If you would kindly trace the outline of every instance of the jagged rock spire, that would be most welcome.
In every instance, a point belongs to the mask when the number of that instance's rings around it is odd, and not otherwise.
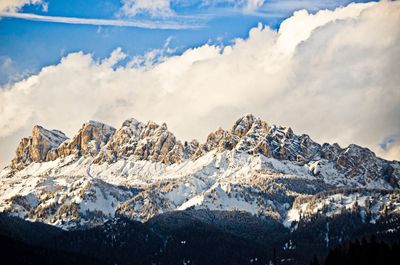
[[[65,157],[69,155],[84,156],[94,156],[98,154],[100,150],[109,140],[114,133],[115,132],[115,128],[100,122],[92,121],[83,124],[82,127],[75,136],[58,147],[56,157]]]
[[[21,169],[33,162],[37,162],[46,161],[47,156],[48,152],[54,150],[63,142],[68,139],[66,135],[62,132],[57,130],[47,130],[40,126],[37,125],[33,127],[32,136],[22,139],[19,144],[16,151],[16,155],[11,164],[12,168],[20,170]]]
[[[159,125],[153,121],[149,121],[146,123],[142,123],[134,119],[129,119],[124,122],[121,128],[117,130],[108,143],[95,159],[95,163],[108,162],[114,162],[119,159],[126,159],[130,158],[138,160],[146,160],[168,164],[178,163],[190,157],[194,151],[193,150],[193,144],[187,144],[184,146],[181,142],[177,140],[173,133],[170,132],[166,124]]]
[[[246,115],[238,119],[235,123],[231,131],[232,131],[233,134],[239,136],[237,137],[241,137],[245,135],[251,128],[253,124],[257,119],[254,115],[250,114],[246,114]]]

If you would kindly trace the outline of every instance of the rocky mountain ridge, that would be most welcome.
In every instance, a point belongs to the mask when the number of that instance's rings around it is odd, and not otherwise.
[[[368,149],[352,144],[346,148],[342,148],[336,143],[332,145],[325,143],[321,145],[315,142],[307,135],[295,135],[290,127],[270,126],[265,122],[249,113],[236,121],[233,127],[229,130],[218,129],[208,135],[205,143],[200,144],[195,140],[182,144],[168,129],[166,124],[159,125],[151,121],[143,123],[133,119],[126,120],[118,130],[108,125],[93,121],[84,124],[77,134],[71,139],[67,139],[64,133],[57,130],[49,131],[40,126],[34,126],[31,137],[22,139],[16,152],[16,156],[11,163],[12,168],[19,170],[33,162],[45,162],[73,155],[77,157],[90,156],[94,158],[94,163],[115,162],[121,159],[146,160],[154,162],[161,162],[167,165],[178,164],[187,159],[195,160],[213,150],[220,152],[234,149],[239,152],[245,152],[251,154],[260,154],[280,160],[289,160],[300,166],[316,160],[313,173],[318,175],[318,161],[325,160],[335,162],[335,167],[350,177],[360,174],[366,174],[371,176],[382,175],[389,180],[392,185],[399,188],[399,184],[393,177],[394,172],[393,163],[376,157],[374,153]]]
[[[94,121],[86,122],[75,136],[69,139],[61,132],[36,126],[31,137],[22,139],[11,165],[0,172],[0,211],[28,219],[56,225],[68,229],[98,225],[118,216],[124,216],[136,221],[145,221],[162,213],[192,209],[204,209],[220,211],[245,211],[261,218],[271,218],[290,227],[293,222],[298,222],[307,211],[307,216],[319,213],[332,214],[342,213],[342,210],[322,211],[321,204],[338,209],[352,209],[352,205],[360,202],[357,196],[346,196],[349,190],[353,193],[366,194],[368,200],[374,201],[373,218],[367,220],[376,220],[387,214],[398,214],[400,207],[397,196],[374,196],[380,189],[396,195],[400,182],[400,162],[380,159],[369,149],[354,145],[343,148],[336,144],[318,144],[307,135],[297,135],[288,127],[271,125],[249,113],[236,121],[230,130],[218,129],[210,134],[202,145],[195,141],[181,143],[168,129],[166,124],[159,125],[151,121],[144,123],[131,119],[125,121],[119,129]],[[320,194],[334,190],[341,190],[340,208],[336,200],[319,200]],[[303,207],[299,201],[301,197],[314,198],[319,203],[308,203]]]

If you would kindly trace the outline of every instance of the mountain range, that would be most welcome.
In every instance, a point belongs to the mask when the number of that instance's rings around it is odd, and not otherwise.
[[[48,130],[40,126],[34,126],[31,136],[22,139],[10,164],[0,172],[0,209],[1,235],[24,244],[44,248],[54,248],[53,241],[57,240],[60,251],[96,258],[96,262],[126,264],[307,264],[315,254],[321,261],[331,248],[362,237],[374,235],[389,243],[398,243],[400,223],[400,162],[383,160],[368,149],[354,144],[344,147],[335,144],[319,144],[305,134],[296,135],[290,127],[275,126],[249,113],[237,120],[229,130],[219,128],[209,134],[203,143],[193,140],[189,142],[179,141],[166,125],[128,119],[117,129],[100,122],[89,121],[70,139],[60,130]],[[28,234],[15,232],[23,230]],[[111,250],[105,255],[106,248]]]

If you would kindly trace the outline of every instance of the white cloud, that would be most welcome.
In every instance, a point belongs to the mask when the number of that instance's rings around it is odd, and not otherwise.
[[[206,45],[188,50],[181,55],[169,57],[152,66],[116,66],[125,56],[119,48],[106,60],[94,60],[90,54],[72,53],[63,58],[59,64],[43,68],[40,73],[1,90],[0,95],[0,142],[3,160],[9,160],[21,136],[30,134],[31,127],[35,124],[61,129],[70,135],[74,134],[85,120],[95,119],[119,126],[124,119],[134,117],[143,121],[150,119],[160,122],[167,122],[170,128],[182,140],[193,138],[203,141],[207,133],[219,126],[229,127],[236,118],[248,112],[253,113],[272,123],[290,125],[298,133],[306,133],[319,142],[338,142],[342,145],[354,143],[366,146],[386,157],[399,159],[397,151],[383,152],[378,145],[388,135],[399,134],[400,95],[398,70],[400,66],[400,30],[400,2],[381,2],[374,4],[354,4],[332,11],[322,11],[312,16],[304,11],[296,13],[285,21],[278,32],[261,26],[251,29],[247,39],[237,39],[234,44],[225,47]]]
[[[246,1],[245,2],[245,7],[246,9],[251,11],[261,7],[263,6],[265,1],[263,0],[248,0]]]
[[[112,67],[118,63],[119,62],[125,59],[128,56],[122,51],[123,50],[119,47],[115,49],[108,58],[102,60],[101,63],[103,66],[108,67]]]
[[[124,15],[131,17],[135,16],[142,13],[148,14],[152,16],[159,17],[159,16],[163,17],[167,17],[173,15],[173,12],[170,6],[170,0],[122,0],[121,3],[122,3],[121,12]]]
[[[58,23],[73,24],[94,25],[103,26],[101,25],[111,26],[128,27],[132,27],[152,29],[192,29],[202,27],[193,23],[189,24],[171,21],[159,21],[131,20],[109,19],[103,19],[81,18],[70,17],[50,16],[46,16],[28,13],[2,12],[0,12],[0,17],[9,17],[29,20],[38,21]]]
[[[0,56],[0,87],[5,84],[8,83],[10,84],[22,80],[27,77],[32,75],[33,71],[30,69],[26,69],[22,72],[17,69],[15,63],[10,57],[6,56]]]
[[[126,65],[129,68],[137,68],[148,69],[152,68],[155,64],[158,64],[163,62],[169,58],[168,55],[169,55],[176,51],[176,49],[170,47],[170,43],[173,38],[174,37],[170,36],[166,40],[162,48],[158,49],[153,49],[145,53],[143,56],[139,55],[132,58]]]
[[[1,0],[0,3],[0,12],[4,11],[11,12],[15,12],[19,10],[22,6],[31,4],[32,5],[37,5],[41,4],[43,7],[47,9],[48,4],[43,2],[42,0]]]
[[[393,143],[389,146],[388,145],[388,149],[383,151],[378,152],[378,154],[389,158],[390,159],[394,159],[399,160],[400,158],[400,139],[397,139],[397,141]]]
[[[360,11],[376,4],[373,2],[362,4],[363,5],[355,4],[351,4],[346,8],[338,8],[333,12],[329,10],[322,10],[314,15],[305,10],[296,11],[293,16],[285,20],[281,23],[279,31],[282,34],[278,40],[278,45],[282,49],[290,53],[295,49],[297,44],[308,39],[313,31],[314,30],[321,26],[340,20],[359,17]]]
[[[44,12],[48,12],[49,4],[46,2],[45,1],[42,5],[42,11]]]
[[[258,16],[269,16],[267,17],[275,16],[279,17],[286,16],[290,13],[297,10],[302,9],[306,9],[310,11],[315,11],[328,8],[329,9],[333,9],[339,6],[343,6],[351,2],[350,0],[323,0],[325,1],[317,0],[258,0],[201,0],[203,6],[218,6],[222,7],[226,6],[235,8],[244,11],[248,14]],[[172,0],[170,1],[180,3],[185,2],[185,0]]]
[[[264,9],[268,9],[278,11],[293,11],[301,9],[305,9],[315,11],[325,8],[331,9],[340,6],[344,6],[352,1],[346,0],[323,0],[325,1],[317,0],[270,0],[265,2]]]
[[[381,148],[378,150],[377,154],[381,156],[399,160],[400,156],[400,134],[399,132],[396,134],[388,135],[382,142],[380,145]]]
[[[202,5],[205,6],[232,6],[236,8],[240,8],[245,10],[248,11],[252,11],[257,9],[263,6],[266,1],[264,0],[202,0]]]
[[[124,16],[133,17],[137,15],[142,14],[149,15],[153,17],[168,17],[177,16],[171,6],[173,5],[186,7],[194,4],[197,1],[179,0],[121,0],[122,6],[120,9],[119,14]],[[201,0],[202,7],[217,6],[225,6],[237,8],[242,9],[246,11],[252,11],[257,9],[263,6],[266,0]]]

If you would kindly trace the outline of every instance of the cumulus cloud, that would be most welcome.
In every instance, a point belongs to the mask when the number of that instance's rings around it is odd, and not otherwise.
[[[248,38],[235,40],[231,46],[206,45],[187,50],[183,54],[166,58],[150,66],[130,62],[121,67],[119,61],[127,58],[121,49],[117,49],[107,59],[97,60],[90,55],[80,52],[67,55],[59,64],[43,68],[41,72],[13,85],[2,88],[0,94],[0,140],[3,161],[10,159],[21,135],[29,135],[34,124],[60,129],[72,136],[85,120],[96,119],[118,127],[124,119],[132,117],[145,121],[150,119],[159,122],[167,122],[171,130],[182,140],[196,138],[203,141],[208,132],[220,126],[229,127],[237,117],[250,112],[272,123],[292,126],[296,133],[306,133],[319,142],[337,142],[343,146],[352,143],[363,145],[390,159],[400,159],[398,152],[399,145],[392,145],[395,151],[383,152],[379,145],[387,135],[399,135],[400,94],[398,70],[400,66],[400,28],[400,2],[382,2],[366,4],[354,4],[331,11],[321,11],[315,14],[299,11],[283,22],[278,32],[262,25],[250,30]]]
[[[43,2],[42,0],[1,0],[0,3],[0,12],[6,11],[7,12],[14,12],[18,11],[21,7],[28,4],[37,5],[41,4],[45,12],[48,8],[48,4]]]

